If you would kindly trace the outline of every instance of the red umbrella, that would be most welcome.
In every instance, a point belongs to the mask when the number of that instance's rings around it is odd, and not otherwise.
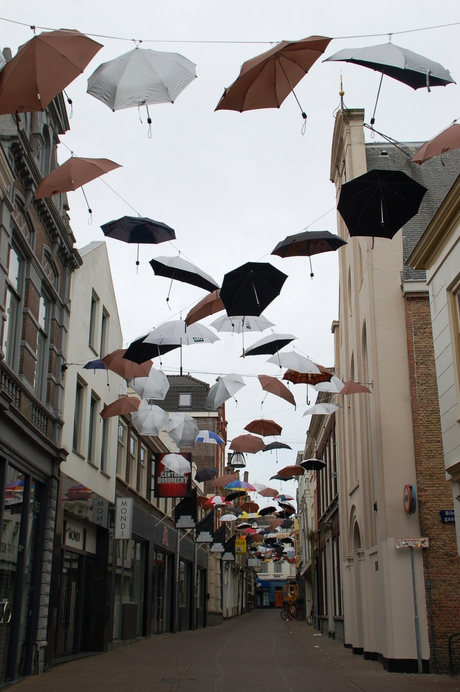
[[[1,73],[0,82],[0,114],[11,114],[17,112],[30,112],[41,111],[82,72],[93,57],[103,46],[77,31],[61,29],[56,31],[40,33],[20,47],[15,57],[6,64]]]
[[[264,436],[279,435],[282,431],[282,427],[274,421],[269,419],[257,419],[250,422],[250,423],[243,428],[251,433],[255,433]]]
[[[295,384],[301,384],[301,383],[314,386],[315,385],[322,382],[329,382],[334,374],[322,366],[316,364],[321,372],[319,373],[301,372],[291,369],[286,370],[283,376],[283,380],[291,381]]]
[[[274,394],[284,399],[295,406],[296,406],[295,400],[293,395],[290,391],[280,380],[275,377],[264,375],[259,375],[258,378],[263,390]]]
[[[104,419],[115,416],[121,415],[135,411],[137,411],[140,405],[141,401],[136,397],[126,397],[121,398],[110,404],[104,407],[100,414],[102,419]]]
[[[260,438],[253,435],[248,434],[246,435],[241,435],[233,439],[230,446],[230,449],[239,452],[255,453],[264,449],[265,445],[263,441]]]
[[[107,368],[124,378],[127,379],[139,377],[146,377],[148,376],[153,364],[150,360],[140,364],[134,362],[126,359],[123,357],[127,349],[117,349],[117,350],[107,355],[101,359]]]
[[[34,194],[35,199],[40,199],[61,193],[75,190],[94,179],[119,167],[120,165],[108,159],[100,158],[102,159],[82,158],[73,156],[64,163],[56,168],[41,181]]]

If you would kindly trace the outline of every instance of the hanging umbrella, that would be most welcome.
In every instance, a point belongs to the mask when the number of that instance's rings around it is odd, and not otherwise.
[[[232,501],[236,499],[239,499],[247,494],[245,490],[238,490],[231,492],[226,495],[226,499],[229,501]]]
[[[292,404],[296,407],[296,403],[293,395],[287,387],[278,379],[274,377],[265,375],[258,375],[259,380],[263,390],[264,390],[282,398]]]
[[[190,472],[191,468],[190,462],[182,455],[177,453],[170,453],[161,458],[161,462],[164,466],[179,475],[181,474]]]
[[[151,399],[164,400],[169,389],[170,385],[168,378],[163,372],[152,367],[149,373],[148,377],[139,377],[128,380],[128,384],[138,395],[142,399]]]
[[[255,518],[255,515],[251,516],[252,513],[257,513],[259,509],[259,505],[256,502],[250,501],[241,504],[241,508],[244,512],[249,513],[247,518]]]
[[[164,411],[161,407],[154,405],[150,405],[146,406],[141,406],[132,416],[132,421],[140,435],[148,435],[159,436],[161,432],[165,429],[169,418],[168,412]]]
[[[318,403],[308,409],[304,412],[303,416],[312,415],[330,415],[342,407],[338,404],[330,403]]]
[[[230,398],[245,385],[243,378],[239,374],[232,373],[219,379],[211,388],[205,401],[204,406],[205,410],[217,410],[221,404]]]
[[[275,530],[276,528],[282,524],[282,520],[280,519],[275,519],[270,523],[269,527],[271,531]],[[265,540],[267,543],[267,538]],[[275,539],[276,540],[277,540],[276,536]]]
[[[217,445],[225,444],[225,441],[216,433],[212,431],[208,430],[200,430],[195,442],[212,444]]]
[[[92,58],[103,46],[77,31],[62,29],[56,31],[40,33],[20,47],[16,56],[5,65],[0,76],[0,114],[10,114],[18,112],[30,112],[41,111],[83,71]]]
[[[186,324],[190,325],[208,316],[224,310],[224,306],[220,298],[220,289],[216,289],[199,301],[188,313],[185,319]]]
[[[235,515],[231,514],[226,514],[220,517],[220,519],[221,522],[232,522],[237,521],[237,517]]]
[[[102,158],[82,158],[73,156],[64,163],[56,168],[43,179],[36,189],[34,195],[35,199],[41,199],[47,197],[51,197],[57,194],[75,190],[96,178],[117,168],[122,166],[108,159]]]
[[[197,472],[195,475],[195,481],[199,483],[205,482],[213,479],[218,473],[218,469],[213,467],[205,467]]]
[[[295,499],[291,496],[286,494],[280,494],[276,496],[275,497],[274,499],[279,502],[287,502],[292,501]]]
[[[228,316],[259,316],[263,311],[279,294],[287,276],[268,263],[249,262],[224,275],[220,296]]]
[[[383,44],[360,48],[346,49],[340,50],[323,61],[346,61],[372,69],[397,80],[415,89],[426,87],[429,91],[432,86],[445,86],[451,83],[455,83],[448,71],[440,64],[404,48],[390,42]]]
[[[433,138],[422,145],[416,152],[412,158],[412,163],[422,164],[423,163],[435,156],[441,156],[441,161],[443,164],[442,155],[451,150],[460,148],[460,125],[455,120],[449,127],[445,129]]]
[[[269,419],[256,419],[247,424],[244,429],[251,433],[255,433],[264,436],[279,435],[282,431],[282,427],[274,421]]]
[[[205,504],[205,506],[212,506],[216,508],[220,508],[225,507],[229,504],[227,500],[223,497],[219,495],[217,495],[210,498],[208,498]]]
[[[261,491],[258,491],[261,496],[266,497],[274,497],[278,494],[278,490],[268,487]]]
[[[235,438],[231,441],[230,448],[231,449],[238,452],[249,453],[256,453],[262,450],[265,446],[263,440],[260,438],[250,434],[244,434],[246,435],[241,435]]]
[[[171,286],[173,280],[177,280],[192,285],[202,288],[208,291],[213,291],[219,287],[212,277],[204,272],[195,265],[183,259],[179,256],[174,256],[170,257],[162,256],[150,260],[150,264],[155,274],[161,276],[171,279]],[[169,302],[169,293],[167,299]]]
[[[276,507],[274,506],[267,506],[267,507],[260,509],[259,510],[259,514],[262,516],[266,516],[272,514],[275,510],[276,512]]]
[[[175,349],[180,348],[180,342],[172,344],[154,344],[144,343],[144,339],[149,335],[146,334],[132,342],[126,351],[123,357],[136,363],[141,364],[153,358],[159,357]]]
[[[298,338],[291,334],[277,334],[273,333],[255,342],[253,345],[246,349],[246,355],[267,355],[276,353],[295,339]]]
[[[117,416],[136,411],[139,407],[141,402],[138,398],[124,396],[110,404],[105,406],[100,413],[101,418],[105,420],[110,417]]]
[[[215,479],[212,483],[212,485],[216,487],[225,488],[226,485],[234,481],[238,480],[238,477],[232,474],[224,474]]]
[[[299,463],[306,470],[313,470],[318,471],[324,469],[327,463],[319,459],[314,458],[310,458],[304,460]]]
[[[269,108],[279,108],[284,99],[292,92],[298,103],[304,119],[307,117],[295,95],[294,88],[325,50],[331,39],[326,37],[313,36],[297,41],[283,41],[268,51],[245,62],[242,66],[239,75],[232,85],[225,90],[215,110],[224,109],[242,112],[247,110]]]
[[[253,331],[262,331],[274,325],[262,315],[260,316],[236,316],[230,317],[226,316],[220,317],[213,321],[210,325],[219,332],[241,333]]]
[[[137,48],[109,61],[101,64],[89,78],[87,92],[105,104],[114,111],[132,107],[146,106],[163,103],[174,103],[177,97],[196,77],[195,64],[180,54]]]
[[[277,244],[271,254],[282,257],[303,256],[308,256],[310,263],[310,277],[314,276],[312,269],[311,258],[312,255],[326,252],[334,251],[346,244],[346,241],[328,231],[305,231],[295,235],[288,236]]]
[[[96,359],[86,363],[83,367],[83,369],[94,369],[92,370],[101,369],[107,369],[106,365],[105,365],[101,359]]]
[[[130,244],[137,244],[137,256],[136,265],[139,265],[139,244],[157,244],[176,239],[175,231],[163,222],[156,221],[147,217],[140,217],[125,216],[118,219],[105,223],[101,228],[105,236],[111,238]]]
[[[243,489],[250,491],[255,491],[254,487],[248,482],[237,479],[237,480],[232,481],[226,485],[224,489],[228,490]]]
[[[199,432],[198,426],[194,418],[187,413],[179,412],[175,412],[169,414],[169,420],[167,426],[167,431],[178,447],[191,447],[195,446],[196,438]]]
[[[318,391],[328,392],[333,393],[340,393],[344,387],[344,383],[336,376],[332,376],[330,382],[319,382],[314,385],[314,388]]]
[[[319,373],[321,372],[318,366],[310,359],[294,351],[289,351],[287,352],[277,353],[266,361],[275,364],[281,367],[285,367],[301,373]]]
[[[270,477],[270,480],[277,480],[284,481],[293,480],[294,477],[292,476],[280,476],[279,474],[275,474],[275,475]]]
[[[291,369],[286,370],[283,376],[283,380],[289,381],[295,384],[305,384],[315,386],[320,383],[324,382],[328,382],[333,378],[333,374],[320,366],[316,364],[320,372],[301,372]]]
[[[287,449],[292,450],[292,447],[291,447],[285,443],[279,442],[280,441],[275,441],[271,443],[270,443],[265,446],[264,452],[272,450],[283,449]]]
[[[381,237],[391,239],[401,227],[416,215],[427,189],[401,171],[382,170],[374,169],[342,185],[340,196],[337,208],[346,224],[350,235],[355,236]]]
[[[148,376],[153,363],[149,360],[140,364],[131,361],[124,358],[125,349],[117,349],[117,350],[105,356],[101,359],[107,368],[126,379]]]
[[[304,475],[304,470],[302,467],[295,465],[291,465],[284,467],[278,471],[278,475],[282,477],[288,476],[292,478],[292,477]]]
[[[353,394],[358,393],[371,393],[371,391],[364,385],[360,383],[356,382],[350,380],[343,383],[343,387],[339,393],[343,395]]]
[[[150,332],[144,340],[145,344],[168,345],[174,344],[189,345],[200,343],[213,343],[220,340],[210,329],[203,325],[199,324],[194,324],[188,327],[183,319],[171,320],[163,323]]]

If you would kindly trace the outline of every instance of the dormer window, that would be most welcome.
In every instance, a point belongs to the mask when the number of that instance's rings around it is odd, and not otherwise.
[[[190,393],[180,393],[179,396],[178,406],[182,408],[186,407],[190,408],[192,404],[192,394]]]

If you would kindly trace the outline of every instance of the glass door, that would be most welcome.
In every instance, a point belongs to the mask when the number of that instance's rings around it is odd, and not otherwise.
[[[162,634],[164,631],[164,602],[165,570],[165,555],[159,551],[154,551],[153,564],[153,587],[152,591],[153,597],[153,626],[152,630],[154,634]]]
[[[78,607],[79,583],[79,563],[81,558],[77,555],[65,550],[63,553],[63,564],[61,576],[61,593],[57,648],[57,655],[60,656],[70,655],[76,653],[77,641]]]

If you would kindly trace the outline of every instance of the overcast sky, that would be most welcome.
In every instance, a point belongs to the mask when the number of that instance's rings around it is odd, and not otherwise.
[[[142,214],[174,227],[177,241],[141,248],[141,265],[136,275],[136,247],[107,240],[125,344],[163,322],[186,314],[191,306],[206,295],[201,289],[174,282],[167,307],[168,279],[154,276],[148,261],[153,257],[180,253],[221,283],[225,273],[248,261],[269,261],[289,276],[279,297],[263,312],[279,332],[296,334],[295,349],[324,365],[333,365],[332,321],[338,318],[338,262],[335,252],[313,257],[314,278],[310,280],[308,259],[269,256],[278,241],[303,229],[336,231],[335,190],[329,179],[331,142],[342,74],[346,108],[364,108],[367,123],[372,116],[380,74],[348,63],[318,61],[296,88],[297,97],[308,116],[306,134],[300,134],[303,121],[296,100],[290,95],[280,109],[245,112],[213,111],[224,89],[234,81],[243,62],[263,52],[280,40],[297,40],[314,34],[333,37],[324,57],[341,49],[385,43],[391,31],[393,42],[441,63],[460,81],[460,8],[448,1],[390,0],[378,5],[360,0],[310,3],[303,0],[167,0],[119,2],[115,0],[60,2],[23,0],[3,7],[0,13],[0,45],[14,50],[33,36],[29,26],[78,29],[104,44],[84,73],[66,89],[74,104],[70,131],[60,139],[59,160],[61,164],[71,155],[110,158],[123,166],[85,188],[94,215],[90,226],[82,191],[69,193],[70,217],[78,248],[104,237],[99,226],[120,216]],[[298,410],[270,393],[264,401],[257,374],[277,375],[280,370],[263,356],[241,359],[242,336],[222,334],[219,343],[183,348],[183,370],[213,385],[217,376],[236,371],[245,377],[246,385],[227,405],[228,440],[244,432],[243,427],[254,418],[272,418],[284,427],[281,439],[292,446],[293,452],[273,452],[247,456],[251,480],[266,484],[278,468],[295,461],[297,451],[303,449],[310,417],[301,416],[306,408],[304,385],[291,386]],[[149,140],[145,112],[136,108],[115,112],[86,93],[86,80],[99,64],[134,49],[132,38],[142,42],[141,48],[178,52],[196,64],[198,77],[178,97],[175,104],[151,106],[152,136]],[[382,86],[375,127],[398,141],[425,141],[449,125],[459,114],[459,85],[416,91],[387,77]],[[163,357],[163,370],[169,374],[178,374],[179,358],[177,350]],[[246,347],[266,335],[269,331],[245,336]],[[294,483],[274,485],[293,492]]]

